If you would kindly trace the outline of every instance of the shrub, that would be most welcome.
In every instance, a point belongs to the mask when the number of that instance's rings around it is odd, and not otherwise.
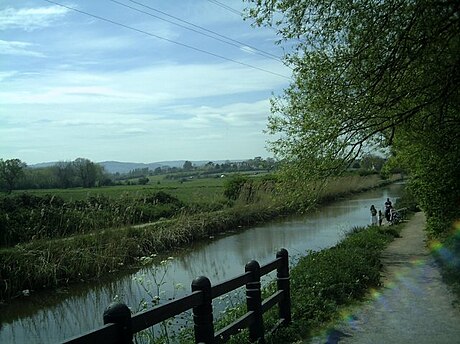
[[[228,198],[230,200],[236,200],[239,198],[241,190],[244,185],[248,180],[248,178],[244,176],[240,175],[235,176],[229,179],[225,180],[224,185],[224,196]]]

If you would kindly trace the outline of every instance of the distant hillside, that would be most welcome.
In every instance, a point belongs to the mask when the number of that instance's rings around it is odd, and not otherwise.
[[[43,168],[53,166],[57,164],[59,162],[43,162],[45,163],[40,163],[29,165],[27,165],[28,167],[33,168]]]
[[[138,169],[147,168],[152,171],[159,167],[165,166],[182,168],[186,160],[177,160],[173,161],[165,161],[149,163],[122,162],[114,161],[108,161],[98,162],[99,165],[103,166],[106,171],[110,173],[121,173],[121,174],[130,172],[131,170]],[[46,162],[32,165],[29,165],[29,167],[34,168],[40,168],[49,167],[54,165],[59,162]],[[191,161],[194,166],[203,166],[211,160],[203,160],[201,161]],[[219,164],[223,163],[229,160],[220,160],[212,162]],[[241,161],[243,160],[230,160],[233,162]]]
[[[147,164],[143,163],[125,162],[111,161],[105,161],[103,162],[99,162],[98,164],[104,167],[105,171],[109,172],[110,173],[127,173],[131,171],[131,170],[138,169],[149,168],[150,170],[154,170],[155,168],[163,166],[163,165],[156,163],[151,163]]]
[[[177,160],[173,161],[164,161],[149,163],[135,163],[129,162],[107,161],[97,163],[104,167],[107,172],[112,173],[127,173],[132,170],[137,169],[148,168],[152,171],[159,167],[167,166],[172,167],[182,168],[186,160]],[[212,160],[203,160],[199,161],[191,161],[193,165],[199,167],[204,165]],[[229,160],[219,160],[212,162],[220,164]],[[241,161],[243,160],[230,160],[233,162]]]

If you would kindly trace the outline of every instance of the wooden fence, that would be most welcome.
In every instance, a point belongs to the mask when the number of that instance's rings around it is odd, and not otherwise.
[[[208,278],[203,276],[196,278],[191,285],[192,293],[188,295],[132,316],[128,307],[122,303],[112,303],[105,311],[103,315],[104,326],[77,337],[65,341],[64,343],[125,344],[132,343],[134,334],[166,320],[188,310],[193,309],[195,343],[206,344],[224,343],[233,335],[245,328],[249,328],[249,338],[251,342],[265,343],[264,333],[263,313],[278,304],[279,319],[272,331],[281,325],[288,325],[291,321],[291,310],[288,253],[284,248],[276,253],[276,259],[262,266],[254,260],[245,265],[245,273],[222,283],[212,286]],[[216,332],[214,330],[212,300],[236,289],[246,284],[246,294],[247,312],[243,316],[224,328]],[[262,301],[260,277],[277,269],[277,291],[266,299]]]

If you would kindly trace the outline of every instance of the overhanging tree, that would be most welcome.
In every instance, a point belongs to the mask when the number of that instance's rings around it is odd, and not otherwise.
[[[293,45],[293,51],[284,58],[294,71],[293,81],[281,96],[272,100],[272,114],[269,120],[268,131],[277,137],[271,143],[271,148],[278,158],[289,162],[292,179],[304,180],[310,176],[323,177],[341,170],[371,147],[389,147],[400,162],[412,172],[417,193],[430,218],[449,224],[459,207],[460,143],[459,85],[460,73],[460,1],[398,0],[389,1],[365,0],[357,1],[255,0],[250,2],[249,14],[260,25],[270,25],[277,29],[283,40]]]

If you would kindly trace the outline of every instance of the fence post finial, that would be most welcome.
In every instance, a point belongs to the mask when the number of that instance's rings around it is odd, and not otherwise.
[[[253,260],[246,264],[245,269],[246,272],[251,272],[251,281],[246,284],[246,296],[247,308],[248,312],[253,311],[255,319],[253,323],[249,325],[249,336],[251,342],[265,343],[264,334],[263,314],[262,307],[261,287],[260,278],[260,266],[258,262]]]
[[[291,320],[291,308],[290,287],[289,264],[288,251],[283,248],[277,252],[276,257],[282,259],[281,265],[277,270],[277,286],[278,290],[284,290],[284,295],[283,300],[279,302],[279,317],[284,320],[284,325],[290,324]]]
[[[121,344],[132,344],[133,336],[132,327],[131,312],[126,304],[117,302],[112,302],[106,309],[103,314],[103,318],[104,324],[114,323],[118,325],[121,333],[118,343]]]
[[[205,276],[201,276],[194,279],[191,284],[192,292],[199,291],[203,292],[203,303],[200,305],[193,308],[194,329],[195,335],[195,342],[198,343],[210,344],[214,343],[214,330],[213,319],[212,300],[211,283],[209,279]]]

